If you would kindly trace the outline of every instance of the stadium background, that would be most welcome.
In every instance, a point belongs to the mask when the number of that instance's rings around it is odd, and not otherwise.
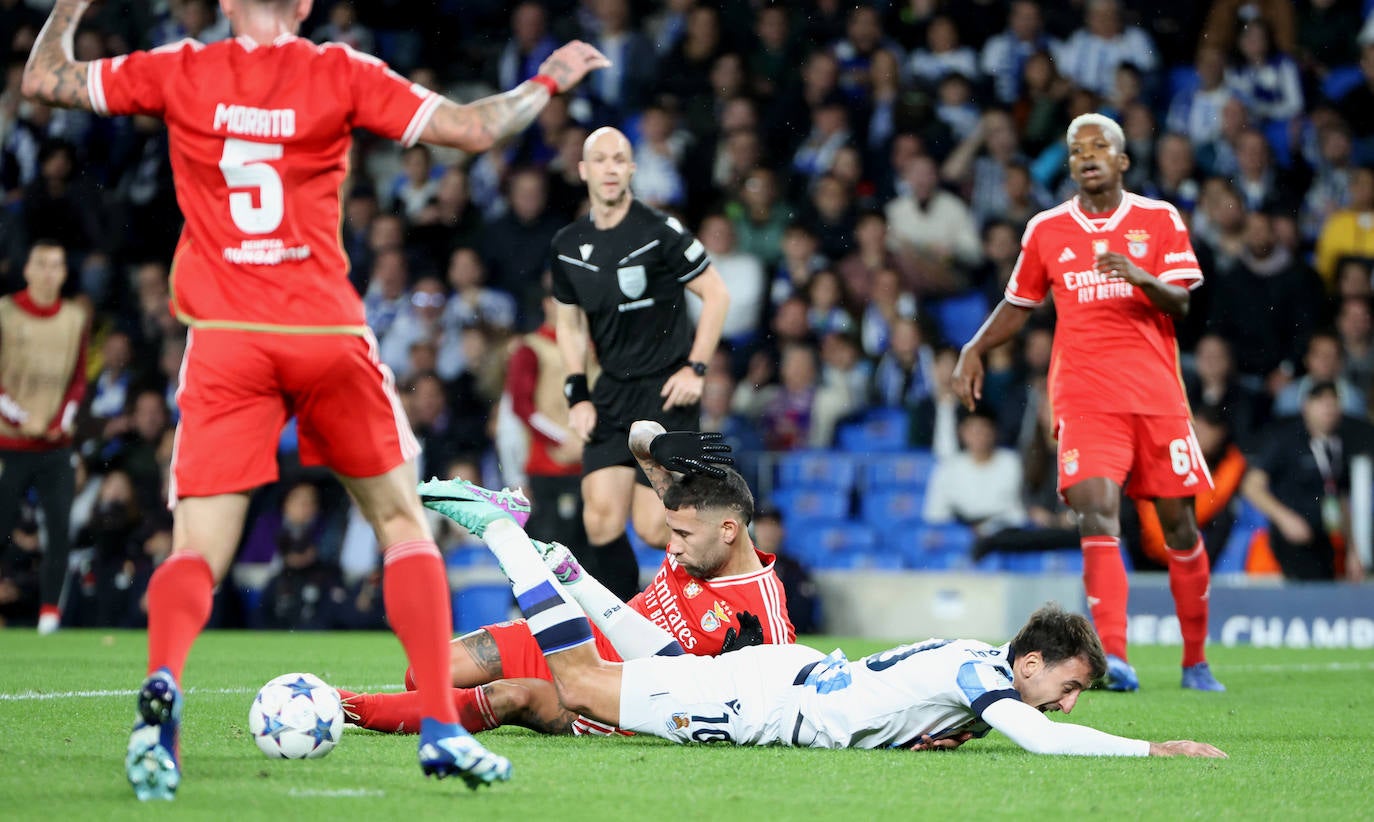
[[[1077,576],[1077,551],[987,552],[986,536],[1032,528],[1046,549],[1076,545],[1053,491],[1054,452],[1042,414],[1051,313],[991,358],[985,410],[1000,451],[980,492],[929,503],[931,475],[962,460],[947,382],[954,355],[1001,293],[1026,219],[1069,194],[1061,135],[1072,115],[1101,109],[1123,122],[1133,163],[1127,188],[1171,201],[1186,215],[1208,280],[1180,332],[1191,402],[1236,455],[1257,447],[1315,377],[1339,379],[1346,414],[1367,422],[1374,362],[1370,267],[1374,252],[1374,29],[1361,2],[1011,2],[795,3],[591,0],[534,2],[318,2],[302,33],[375,52],[415,81],[463,100],[519,83],[557,42],[576,36],[600,45],[618,64],[552,104],[524,136],[477,159],[358,136],[341,235],[373,327],[425,449],[422,473],[517,483],[516,460],[497,460],[504,365],[511,340],[537,325],[548,238],[583,207],[575,160],[587,130],[609,122],[626,130],[636,147],[638,197],[682,216],[706,244],[733,293],[726,343],[708,375],[702,426],[727,432],[763,504],[781,513],[784,550],[817,573],[823,595],[842,596],[836,575],[880,580],[904,570],[946,572],[934,598],[994,573],[1026,574],[1033,591],[1051,591]],[[45,9],[40,1],[0,0],[6,71],[0,118],[0,284],[17,291],[29,241],[53,236],[69,250],[68,293],[95,307],[86,399],[79,421],[80,482],[73,520],[75,547],[64,625],[141,626],[143,585],[170,545],[165,493],[183,332],[166,313],[166,271],[179,226],[162,125],[148,118],[102,119],[22,101],[18,76]],[[282,438],[283,481],[257,494],[233,582],[221,590],[214,624],[309,628],[383,626],[372,537],[332,479],[297,467],[290,427]],[[79,60],[228,32],[207,0],[125,2],[95,8],[75,41]],[[441,535],[454,571],[461,628],[503,615],[508,596],[477,545],[451,529]],[[1219,573],[1273,572],[1254,540],[1266,523],[1233,492],[1218,501],[1207,532]],[[37,604],[26,592],[43,524],[30,517],[5,552],[0,573],[22,595],[3,604],[6,621],[25,625]],[[1038,17],[1044,28],[1020,51],[1005,33]],[[1136,568],[1152,568],[1148,541],[1127,528]]]

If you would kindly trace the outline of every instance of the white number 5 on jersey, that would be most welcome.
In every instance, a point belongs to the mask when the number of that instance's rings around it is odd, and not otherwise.
[[[265,162],[283,157],[283,145],[273,143],[262,143],[230,138],[225,140],[219,166],[228,186],[233,189],[256,189],[256,193],[236,190],[229,195],[230,214],[235,225],[246,234],[267,234],[278,228],[284,216],[284,194],[282,181],[276,170]]]

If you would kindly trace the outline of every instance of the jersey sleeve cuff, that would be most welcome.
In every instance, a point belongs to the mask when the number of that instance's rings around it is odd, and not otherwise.
[[[415,145],[433,117],[443,98],[438,94],[430,93],[421,103],[412,117],[402,136],[401,142],[403,146],[408,147]]]
[[[693,268],[683,275],[677,278],[680,283],[687,283],[699,276],[711,262],[709,256],[703,256],[700,262]]]
[[[88,97],[93,111],[100,116],[109,116],[109,111],[103,85],[103,74],[104,68],[108,63],[108,59],[99,59],[88,63],[86,80]]]
[[[1024,308],[1035,308],[1043,304],[1043,299],[1039,300],[1031,300],[1014,294],[1010,291],[1004,292],[1004,298],[1008,303]]]
[[[1160,273],[1157,278],[1162,282],[1182,285],[1191,291],[1201,285],[1203,280],[1203,272],[1198,268],[1184,268],[1182,269],[1173,269]]]
[[[974,714],[981,720],[984,711],[992,704],[1004,699],[1011,699],[1020,700],[1019,694],[1014,688],[985,692],[971,703],[971,708]]]

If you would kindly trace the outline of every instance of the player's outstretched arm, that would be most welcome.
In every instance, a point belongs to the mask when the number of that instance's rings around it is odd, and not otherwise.
[[[982,717],[988,724],[1031,753],[1090,756],[1176,756],[1226,757],[1225,753],[1210,745],[1192,742],[1155,743],[1112,735],[1089,727],[1063,722],[1053,722],[1038,710],[1016,699],[1007,698],[998,700],[985,708]]]
[[[666,431],[663,425],[655,421],[642,420],[632,423],[629,436],[629,446],[631,451],[659,498],[662,499],[675,480],[670,471],[655,460],[651,453],[651,444],[654,439]]]
[[[1016,334],[1027,323],[1031,310],[1007,302],[1004,298],[993,311],[974,336],[962,349],[953,375],[954,389],[959,399],[971,411],[982,396],[983,373],[982,357],[987,351],[1000,345]]]
[[[543,63],[536,78],[524,82],[510,91],[482,98],[469,104],[460,104],[447,100],[443,101],[420,136],[422,142],[453,147],[471,153],[483,152],[503,139],[523,131],[537,117],[553,94],[569,90],[593,70],[610,66],[610,61],[594,47],[582,41],[572,41],[554,51]]]
[[[21,89],[25,97],[52,106],[92,110],[87,84],[88,62],[74,60],[74,36],[80,20],[89,4],[88,0],[57,0],[46,22],[38,35],[23,72]]]

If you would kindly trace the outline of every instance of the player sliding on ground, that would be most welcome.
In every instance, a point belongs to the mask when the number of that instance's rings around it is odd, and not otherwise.
[[[669,633],[687,655],[711,656],[748,644],[788,644],[796,639],[772,556],[756,550],[747,530],[754,513],[754,499],[744,479],[731,466],[730,450],[718,434],[683,431],[667,433],[658,422],[640,421],[633,424],[629,449],[662,502],[672,541],[651,584],[625,604],[595,578],[586,574],[568,549],[561,545],[535,542],[550,569],[593,621],[599,656],[613,661],[654,655],[664,647],[663,632]],[[560,704],[540,649],[523,620],[485,626],[455,640],[452,658],[453,702],[462,726],[473,733],[512,723],[550,734],[606,734],[612,729],[565,710]],[[366,694],[341,691],[351,724],[383,732],[416,732],[421,721],[421,702],[416,692]],[[522,523],[529,514],[529,502],[517,493],[495,492],[489,499]],[[434,480],[420,485],[420,495],[431,508],[446,513],[446,481]],[[634,629],[646,619],[661,629],[638,634]]]
[[[1038,610],[1008,646],[997,647],[971,640],[934,640],[901,646],[851,662],[838,650],[828,655],[803,645],[754,645],[719,657],[657,656],[612,663],[598,655],[587,619],[548,569],[536,548],[508,513],[486,501],[486,491],[459,480],[448,481],[442,510],[486,542],[510,579],[518,604],[551,669],[561,701],[568,709],[624,729],[677,741],[830,748],[952,747],[995,728],[1030,752],[1106,756],[1226,756],[1212,745],[1189,741],[1157,743],[1115,736],[1082,726],[1048,721],[1045,712],[1072,710],[1081,692],[1107,671],[1104,652],[1089,621],[1050,605]],[[671,653],[672,638],[664,632],[662,640]],[[654,629],[645,619],[640,629]]]

